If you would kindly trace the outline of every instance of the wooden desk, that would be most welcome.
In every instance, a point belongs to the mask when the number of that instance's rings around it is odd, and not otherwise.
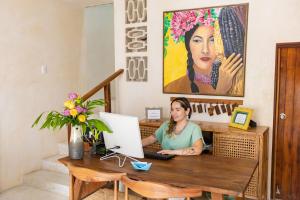
[[[152,162],[152,166],[150,170],[146,172],[142,171],[135,171],[131,166],[131,165],[128,159],[122,169],[118,167],[117,159],[114,158],[102,161],[99,160],[99,156],[93,157],[86,155],[83,160],[72,160],[67,157],[58,160],[66,165],[71,162],[76,165],[97,170],[104,172],[125,172],[131,178],[139,180],[158,182],[175,186],[184,187],[201,187],[205,191],[212,192],[212,200],[221,200],[223,195],[226,194],[236,196],[244,196],[244,193],[257,166],[258,161],[249,159],[237,159],[206,155],[196,156],[177,156],[173,159],[166,161],[143,159],[143,161]],[[74,184],[74,192],[81,191],[81,186]],[[86,196],[87,193],[82,195],[82,196]]]
[[[204,131],[210,132],[213,136],[213,155],[218,156],[237,158],[246,159],[253,159],[258,161],[258,166],[252,178],[246,191],[246,197],[252,199],[267,200],[267,186],[268,164],[268,127],[262,126],[258,126],[255,128],[249,128],[247,131],[235,128],[229,127],[227,123],[208,122],[202,121],[193,121],[199,125],[203,132]],[[158,121],[140,120],[140,126],[141,134],[143,138],[153,134],[158,127],[164,122],[162,120]],[[162,147],[157,143],[151,145],[148,147],[159,149]]]

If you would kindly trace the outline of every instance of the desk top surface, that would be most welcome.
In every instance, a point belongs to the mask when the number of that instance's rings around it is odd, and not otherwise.
[[[259,162],[255,160],[228,158],[208,155],[194,156],[179,156],[167,161],[147,159],[139,159],[142,161],[153,162],[150,171],[137,171],[133,169],[128,158],[123,168],[118,168],[118,161],[115,157],[107,160],[100,161],[99,156],[93,156],[85,155],[83,160],[72,160],[68,157],[59,159],[63,164],[72,163],[76,165],[104,172],[125,172],[131,178],[139,180],[158,182],[175,186],[184,187],[200,187],[205,191],[215,192],[224,194],[235,195],[233,196],[241,195],[245,191],[250,180]]]

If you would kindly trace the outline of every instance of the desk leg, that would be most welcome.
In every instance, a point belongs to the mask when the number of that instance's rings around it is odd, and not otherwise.
[[[79,180],[80,179],[75,179],[74,186],[73,185],[74,189],[74,200],[79,200],[83,198],[81,198],[82,194],[82,191],[83,181]]]
[[[74,200],[74,185],[75,179],[73,175],[71,174],[70,175],[69,191],[69,200]]]
[[[211,200],[223,200],[223,195],[221,194],[215,193],[211,193]]]

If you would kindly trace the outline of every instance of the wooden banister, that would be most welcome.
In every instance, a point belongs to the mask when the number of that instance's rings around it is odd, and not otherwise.
[[[104,92],[105,108],[105,112],[111,112],[111,97],[110,84],[113,80],[124,72],[124,69],[119,69],[103,81],[97,85],[92,89],[82,96],[83,101],[85,101],[91,97],[99,91],[104,88]],[[71,130],[71,126],[69,124],[67,131],[68,129],[68,141],[70,141]]]
[[[96,93],[107,85],[109,85],[111,81],[115,79],[117,77],[124,72],[124,69],[120,69],[114,73],[107,78],[102,82],[96,86],[88,92],[82,97],[83,101],[85,101],[95,94]]]

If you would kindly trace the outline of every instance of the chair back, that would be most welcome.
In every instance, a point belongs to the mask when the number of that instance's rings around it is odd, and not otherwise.
[[[103,172],[101,172],[87,168],[82,167],[73,165],[72,163],[68,163],[68,165],[67,166],[71,174],[78,179],[82,181],[89,182],[98,182],[113,181],[120,180],[123,175],[125,175],[125,173],[123,173],[117,172],[119,173],[111,172],[107,173]]]
[[[143,181],[138,181],[131,179],[126,176],[122,176],[121,180],[125,186],[125,199],[128,199],[128,191],[127,193],[128,188],[137,193],[145,197],[150,198],[162,198],[183,197],[187,197],[188,199],[191,197],[198,197],[202,195],[202,190],[199,188],[181,188],[159,183]]]

